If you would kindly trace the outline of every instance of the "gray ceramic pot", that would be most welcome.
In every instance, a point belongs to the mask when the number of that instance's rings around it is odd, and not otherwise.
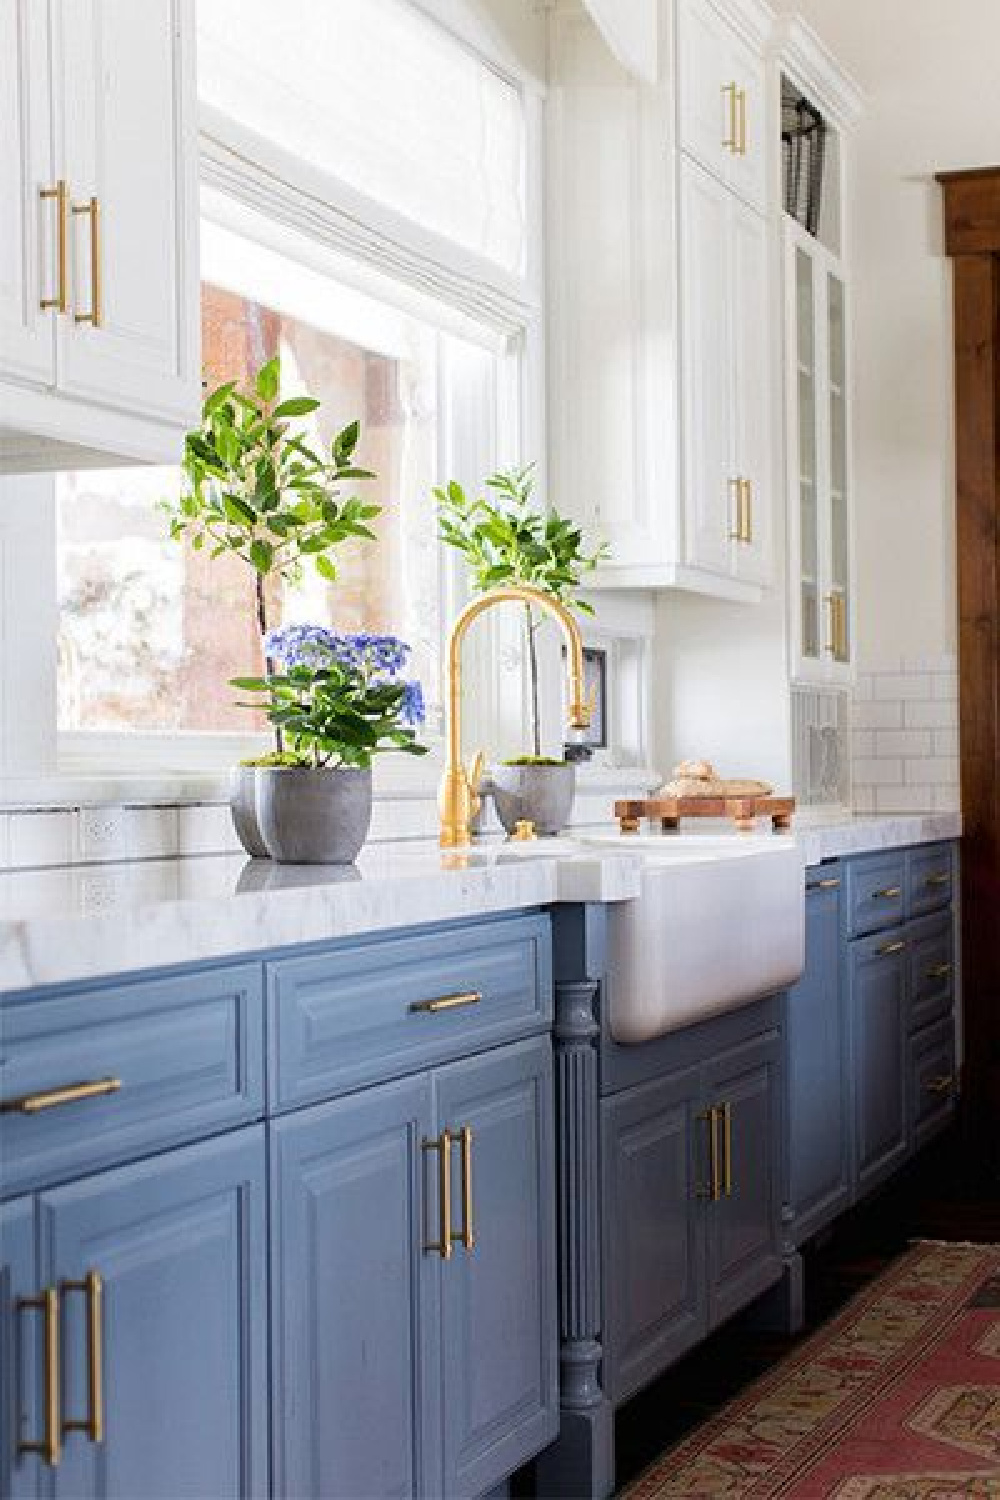
[[[488,775],[488,787],[501,823],[508,834],[512,834],[520,821],[531,820],[538,835],[557,835],[570,820],[575,793],[576,768],[573,764],[562,762],[555,765],[491,765]]]
[[[260,832],[256,807],[257,767],[238,765],[232,769],[230,777],[230,804],[233,823],[238,837],[245,851],[254,859],[268,859],[268,852]]]
[[[360,851],[369,832],[372,810],[372,770],[351,768],[318,769],[290,767],[257,767],[257,815],[261,835],[269,857],[280,863],[351,865]]]

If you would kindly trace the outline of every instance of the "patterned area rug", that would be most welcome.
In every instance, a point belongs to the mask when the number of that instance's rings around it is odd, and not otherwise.
[[[655,1463],[625,1492],[626,1500],[774,1500],[774,1496],[810,1500],[1000,1500],[1000,1246],[922,1243],[911,1248],[841,1313],[766,1376]]]

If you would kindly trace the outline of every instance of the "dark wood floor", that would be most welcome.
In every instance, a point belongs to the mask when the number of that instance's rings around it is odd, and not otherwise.
[[[1000,1242],[1000,1176],[983,1166],[963,1145],[956,1130],[927,1149],[887,1190],[843,1219],[826,1242],[806,1252],[807,1325],[800,1338],[810,1334],[887,1265],[914,1238]],[[758,1332],[747,1319],[740,1319],[720,1331],[619,1412],[616,1423],[618,1488],[635,1478],[655,1457],[715,1411],[795,1346],[799,1339]]]

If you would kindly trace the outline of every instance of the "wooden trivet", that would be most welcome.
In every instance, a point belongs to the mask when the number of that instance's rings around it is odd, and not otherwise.
[[[756,818],[770,817],[774,832],[789,830],[796,803],[794,798],[769,796],[733,797],[635,798],[616,801],[613,808],[623,834],[639,832],[641,818],[659,819],[663,832],[676,831],[683,817],[732,818],[740,832],[754,831]]]

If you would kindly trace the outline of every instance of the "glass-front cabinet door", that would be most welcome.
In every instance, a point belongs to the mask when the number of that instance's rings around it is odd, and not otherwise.
[[[789,483],[793,655],[793,674],[796,680],[827,683],[849,680],[853,672],[854,608],[852,543],[846,286],[837,260],[795,221],[785,217],[787,462]]]

